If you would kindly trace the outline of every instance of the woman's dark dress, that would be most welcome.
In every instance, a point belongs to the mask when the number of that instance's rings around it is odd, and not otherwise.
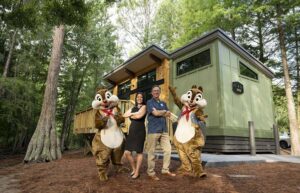
[[[125,150],[131,151],[135,151],[138,153],[142,153],[143,151],[145,138],[146,134],[145,125],[145,119],[146,115],[139,119],[131,119],[130,117],[131,123],[129,129],[129,133],[126,139],[125,146]],[[132,113],[140,111],[139,110],[139,108],[135,106],[136,107],[133,107],[131,111]]]

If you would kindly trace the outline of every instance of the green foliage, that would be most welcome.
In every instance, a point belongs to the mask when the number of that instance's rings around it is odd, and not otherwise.
[[[2,18],[6,23],[6,24],[15,28],[19,28],[22,29],[23,27],[34,28],[37,24],[37,8],[38,0],[19,1],[20,0],[5,0],[0,3],[0,13],[2,17]]]
[[[274,85],[273,88],[273,95],[274,93],[273,100],[275,108],[275,118],[280,132],[288,131],[289,127],[288,117],[287,106],[286,104],[287,102],[285,95],[285,91],[284,89]]]
[[[299,48],[300,24],[300,2],[296,0],[285,1],[281,0],[181,0],[149,0],[145,1],[129,0],[124,1],[70,0],[28,0],[24,1],[14,0],[1,0],[0,5],[0,72],[2,71],[7,57],[13,33],[18,32],[7,79],[0,79],[0,147],[23,148],[27,145],[36,125],[40,112],[51,51],[52,37],[52,30],[54,25],[64,24],[66,28],[58,89],[57,112],[56,116],[57,124],[57,130],[62,131],[68,116],[72,118],[75,112],[85,109],[90,106],[96,87],[107,84],[102,80],[103,74],[122,62],[120,58],[121,48],[117,46],[116,28],[111,24],[107,11],[110,6],[117,5],[119,31],[125,32],[132,38],[125,40],[135,42],[138,49],[144,48],[153,43],[157,43],[169,51],[180,47],[207,32],[217,28],[221,28],[253,54],[276,72],[276,81],[278,85],[273,87],[276,120],[281,131],[288,129],[288,119],[285,94],[283,87],[283,71],[281,65],[277,36],[276,19],[276,6],[280,5],[283,10],[282,18],[285,29],[285,37],[290,70],[293,80],[293,93],[300,92],[296,85],[299,79],[297,72],[299,61],[299,53],[296,48]],[[82,136],[73,135],[69,130],[69,146],[76,147],[82,146]]]
[[[42,97],[40,92],[33,82],[20,80],[19,78],[7,78],[4,80],[0,78],[0,83],[2,90],[5,94],[1,97],[0,104],[0,122],[1,126],[0,133],[0,148],[5,145],[11,149],[13,148],[16,142],[16,138],[19,133],[24,133],[24,140],[28,140],[28,136],[34,131],[39,113],[41,105],[41,99]],[[22,149],[26,149],[26,142],[22,141],[20,145]]]
[[[0,45],[0,62],[4,65],[8,52],[12,31],[18,29],[16,45],[12,56],[11,67],[7,78],[0,81],[0,148],[8,148],[17,151],[21,151],[25,149],[36,127],[40,112],[42,103],[51,51],[53,25],[66,24],[66,30],[58,89],[57,112],[56,116],[57,130],[61,130],[66,116],[71,113],[71,118],[73,118],[75,110],[88,108],[94,95],[95,88],[100,84],[104,84],[102,78],[104,72],[110,70],[114,63],[120,63],[120,49],[116,46],[114,33],[115,29],[110,23],[106,11],[109,4],[103,1],[88,1],[87,5],[84,1],[60,1],[23,1],[29,4],[23,4],[18,7],[11,8],[11,4],[21,2],[19,1],[5,1],[0,3],[0,17],[6,19],[0,22]],[[82,137],[73,135],[71,130],[69,139],[71,146],[76,147],[82,145]],[[17,17],[24,17],[24,23],[17,25]],[[73,112],[69,112],[68,105],[75,105]],[[26,5],[33,9],[29,11]],[[4,66],[0,65],[0,72]],[[30,4],[32,2],[38,2],[35,4]],[[32,17],[30,22],[28,17]],[[31,11],[32,15],[28,16]]]
[[[66,24],[67,25],[84,25],[87,21],[85,16],[88,12],[89,10],[89,4],[87,3],[83,0],[48,0],[46,1],[42,1],[41,4],[42,9],[42,13],[48,23],[54,25]]]

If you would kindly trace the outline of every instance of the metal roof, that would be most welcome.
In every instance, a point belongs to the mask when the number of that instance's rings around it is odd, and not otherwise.
[[[235,41],[228,36],[224,31],[220,29],[216,29],[204,35],[188,44],[177,49],[171,53],[169,53],[158,46],[152,45],[143,50],[132,57],[105,75],[104,79],[113,84],[115,84],[127,79],[134,75],[141,70],[151,66],[152,65],[154,69],[158,65],[159,60],[168,59],[175,59],[197,48],[205,45],[217,39],[218,39],[235,51],[241,56],[248,61],[266,75],[270,78],[274,78],[274,73],[267,67],[250,53],[241,46]]]
[[[208,43],[217,39],[221,40],[224,43],[229,47],[235,51],[241,56],[252,64],[269,77],[274,79],[274,73],[266,66],[245,49],[227,35],[224,31],[220,29],[215,29],[217,30],[212,31],[189,43],[182,47],[177,49],[170,54],[172,59],[178,58],[180,56],[189,52],[194,49],[207,44]]]
[[[129,78],[144,69],[153,66],[153,68],[157,67],[154,65],[160,65],[161,61],[164,59],[170,59],[169,55],[170,54],[165,51],[159,47],[155,45],[151,45],[145,49],[135,55],[105,75],[104,74],[104,79],[113,84],[118,83]]]

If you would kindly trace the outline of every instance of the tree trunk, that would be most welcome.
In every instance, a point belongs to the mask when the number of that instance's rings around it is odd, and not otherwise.
[[[73,90],[70,95],[71,96],[70,99],[68,106],[66,107],[62,130],[61,139],[60,144],[61,142],[61,149],[63,152],[67,145],[67,138],[68,138],[71,125],[71,124],[73,120],[74,113],[77,102],[78,97],[83,83],[84,78],[86,74],[88,68],[91,61],[89,61],[81,75],[79,84],[76,86],[76,79],[80,77],[78,77],[76,76],[77,72],[77,70],[78,64],[75,69],[75,74],[74,72],[73,77],[72,88],[76,88],[77,89],[75,91]],[[66,140],[66,144],[65,142]]]
[[[233,41],[234,40],[236,40],[236,37],[235,28],[231,28],[231,33]]]
[[[58,77],[59,75],[63,44],[64,34],[64,25],[54,26],[53,37],[52,51],[46,84],[42,108],[41,112],[36,129],[32,137],[28,146],[26,154],[24,160],[25,162],[32,161],[49,161],[61,158],[61,152],[58,138],[56,134],[55,125],[55,115],[56,109],[57,91]]]
[[[264,55],[264,46],[263,41],[262,26],[261,16],[259,13],[257,16],[257,23],[258,31],[259,47],[259,60],[264,63],[265,62]]]
[[[7,77],[8,71],[10,66],[12,54],[13,52],[16,39],[17,30],[14,30],[14,33],[13,33],[11,41],[8,55],[6,61],[3,73],[3,77]]]
[[[283,29],[281,15],[282,17],[282,9],[278,4],[277,7],[277,27],[281,52],[282,58],[282,62],[284,73],[284,77],[285,89],[287,101],[288,114],[290,131],[291,135],[291,154],[294,155],[299,156],[300,154],[299,130],[296,115],[295,106],[292,92],[291,85],[287,60],[286,50],[284,36],[284,31]]]
[[[295,52],[296,68],[296,73],[297,89],[297,114],[298,126],[300,126],[300,69],[299,52],[299,46],[298,39],[299,37],[297,32],[297,28],[296,25],[294,29],[295,43]],[[293,13],[295,14],[295,9],[293,9]]]

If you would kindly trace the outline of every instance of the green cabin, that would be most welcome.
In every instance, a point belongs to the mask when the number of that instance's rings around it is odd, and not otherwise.
[[[181,111],[174,103],[172,98],[169,94],[168,87],[170,85],[177,88],[177,94],[180,96],[188,90],[193,85],[202,86],[204,90],[204,97],[208,103],[204,113],[208,115],[206,132],[207,136],[204,152],[249,152],[249,136],[248,121],[254,121],[257,152],[274,152],[275,148],[275,144],[273,134],[273,124],[275,124],[272,90],[272,79],[275,75],[267,67],[242,47],[229,37],[220,28],[213,31],[178,49],[171,53],[167,52],[155,45],[151,45],[120,65],[104,76],[104,79],[112,84],[114,94],[118,95],[120,99],[127,100],[133,100],[136,92],[141,91],[145,93],[149,99],[152,85],[160,85],[162,90],[161,99],[167,102],[171,111],[176,115]],[[169,127],[171,131],[169,131],[172,139],[173,134],[172,127]]]

